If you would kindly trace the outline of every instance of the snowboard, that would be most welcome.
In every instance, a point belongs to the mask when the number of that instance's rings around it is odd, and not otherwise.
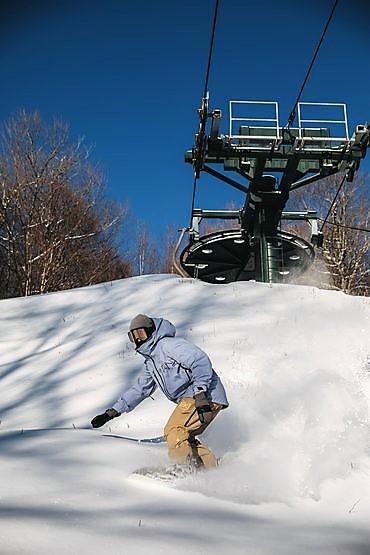
[[[135,442],[141,444],[155,444],[164,443],[165,441],[165,437],[163,436],[154,437],[150,438],[136,438],[127,436],[123,436],[116,434],[102,434],[103,437],[108,437],[126,440],[126,441],[130,441]]]
[[[166,485],[173,485],[178,482],[178,481],[196,473],[198,471],[191,467],[180,465],[171,465],[173,466],[162,467],[158,466],[148,467],[143,467],[136,470],[131,473],[128,478],[131,480],[140,481],[144,483],[150,483]]]

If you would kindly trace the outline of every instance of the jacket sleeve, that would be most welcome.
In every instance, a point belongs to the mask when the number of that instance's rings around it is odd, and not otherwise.
[[[176,346],[175,353],[175,357],[178,362],[186,368],[190,370],[192,374],[193,386],[193,394],[207,391],[211,384],[214,374],[211,361],[205,352],[195,345],[189,342],[184,340],[184,342]]]
[[[146,368],[141,372],[132,386],[123,392],[119,399],[114,403],[113,408],[120,413],[126,413],[132,411],[135,407],[156,390],[157,385],[153,378]]]

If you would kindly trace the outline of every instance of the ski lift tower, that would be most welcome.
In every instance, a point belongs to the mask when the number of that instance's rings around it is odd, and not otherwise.
[[[199,111],[200,124],[194,147],[185,153],[185,161],[194,166],[196,179],[203,171],[245,194],[245,202],[239,210],[214,210],[192,207],[190,228],[186,230],[188,234],[188,244],[180,255],[180,264],[186,275],[212,283],[226,283],[242,280],[255,280],[265,282],[286,282],[306,270],[314,260],[314,246],[322,246],[323,237],[318,228],[318,219],[316,211],[289,212],[283,211],[291,192],[311,183],[342,171],[347,181],[352,181],[369,146],[370,125],[362,124],[357,125],[353,134],[349,137],[346,104],[300,102],[297,106],[297,127],[281,127],[279,119],[278,102],[244,101],[229,101],[229,125],[228,134],[220,134],[221,110],[208,111],[208,96]],[[311,225],[311,237],[309,241],[281,229],[281,220],[306,221]],[[237,220],[237,228],[225,229],[201,236],[199,224],[205,219]],[[223,174],[216,168],[222,166]]]

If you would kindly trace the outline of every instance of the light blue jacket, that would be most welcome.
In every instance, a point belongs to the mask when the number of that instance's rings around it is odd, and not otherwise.
[[[184,397],[192,397],[196,394],[203,391],[207,393],[209,400],[227,407],[228,403],[224,388],[219,377],[213,369],[210,359],[200,348],[184,339],[175,337],[176,329],[168,320],[160,318],[153,318],[156,328],[150,339],[135,350],[145,357],[145,368],[131,387],[125,391],[112,407],[120,413],[126,413],[131,411],[142,401],[149,396],[159,387],[170,400],[177,403]]]

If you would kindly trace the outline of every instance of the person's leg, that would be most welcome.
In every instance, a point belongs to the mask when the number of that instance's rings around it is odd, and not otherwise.
[[[197,466],[204,466],[208,468],[216,466],[216,459],[207,446],[199,442],[195,437],[200,434],[206,429],[210,422],[206,424],[200,422],[195,406],[194,399],[189,397],[181,400],[170,417],[165,427],[164,433],[168,446],[168,451],[171,462],[182,464],[191,461]],[[212,421],[222,406],[213,404],[212,407],[214,410]]]
[[[206,444],[202,443],[196,438],[192,439],[189,440],[193,450],[193,454],[196,466],[207,468],[212,468],[217,466],[217,460],[215,456]]]
[[[212,452],[207,445],[199,441],[195,436],[202,434],[209,425],[214,419],[221,410],[222,406],[214,403],[210,406],[212,407],[212,412],[211,419],[205,424],[200,422],[198,417],[199,427],[196,429],[191,431],[189,435],[189,441],[193,449],[193,453],[195,451],[197,455],[197,459],[201,461],[201,465],[207,468],[211,468],[217,466],[217,460],[215,456]]]
[[[192,449],[189,440],[189,430],[187,427],[190,423],[194,423],[196,421],[197,417],[194,404],[192,398],[185,398],[180,401],[171,415],[164,429],[164,435],[167,441],[169,458],[174,463],[184,463],[192,458]]]

